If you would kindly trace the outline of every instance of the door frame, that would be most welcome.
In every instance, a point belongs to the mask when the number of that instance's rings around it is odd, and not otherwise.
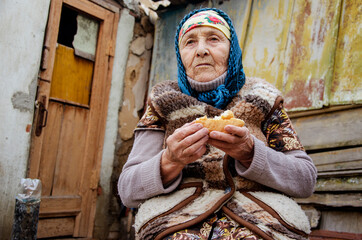
[[[51,83],[54,65],[56,49],[62,6],[64,4],[78,11],[96,18],[100,23],[95,60],[90,108],[94,110],[90,112],[88,124],[95,127],[88,128],[85,152],[85,163],[82,169],[81,188],[79,194],[82,198],[77,202],[68,206],[60,205],[64,199],[43,199],[40,208],[40,216],[45,216],[51,212],[43,212],[45,206],[49,209],[59,210],[60,206],[64,208],[64,212],[78,212],[75,221],[73,237],[92,237],[96,210],[97,190],[99,181],[106,122],[112,74],[113,62],[115,47],[115,42],[119,17],[119,12],[112,12],[90,1],[84,0],[52,0],[50,7],[48,21],[45,36],[41,66],[38,79],[38,90],[36,99],[36,103],[43,103],[46,110],[48,107]],[[35,179],[39,176],[41,154],[41,150],[43,146],[43,134],[37,135],[35,129],[40,114],[40,109],[36,108],[34,117],[29,158],[27,177]],[[87,179],[83,173],[90,173],[91,177]]]

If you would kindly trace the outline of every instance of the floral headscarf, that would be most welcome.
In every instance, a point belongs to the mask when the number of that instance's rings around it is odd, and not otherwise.
[[[230,40],[230,28],[226,21],[214,11],[210,10],[206,11],[203,11],[193,15],[184,23],[179,33],[179,45],[181,41],[183,36],[189,31],[197,27],[202,26],[207,26],[215,28],[219,30]]]

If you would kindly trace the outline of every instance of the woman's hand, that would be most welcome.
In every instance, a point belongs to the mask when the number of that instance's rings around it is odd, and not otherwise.
[[[205,153],[206,149],[206,144],[209,138],[208,134],[208,130],[198,123],[189,123],[175,130],[173,134],[166,139],[167,147],[163,153],[161,159],[161,172],[162,180],[163,184],[166,184],[172,180],[177,177],[184,167],[186,165],[198,159]]]
[[[254,153],[254,141],[252,136],[249,131],[246,127],[239,127],[230,125],[226,125],[225,129],[227,133],[216,131],[212,131],[210,134],[210,138],[208,141],[209,144],[220,149],[230,156],[237,160],[247,168],[249,167],[252,161]]]

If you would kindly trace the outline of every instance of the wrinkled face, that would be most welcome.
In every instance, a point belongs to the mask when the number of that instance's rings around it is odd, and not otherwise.
[[[181,58],[187,74],[189,77],[199,82],[208,82],[222,75],[227,69],[230,46],[230,42],[222,32],[212,27],[202,26],[193,29],[187,32],[183,37],[179,46]]]

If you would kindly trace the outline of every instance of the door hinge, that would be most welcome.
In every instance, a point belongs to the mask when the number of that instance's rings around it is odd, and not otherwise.
[[[97,177],[98,175],[96,170],[92,170],[90,181],[90,189],[95,190],[98,188],[98,177]]]
[[[114,57],[115,53],[114,45],[112,40],[108,42],[107,53],[108,56]]]

